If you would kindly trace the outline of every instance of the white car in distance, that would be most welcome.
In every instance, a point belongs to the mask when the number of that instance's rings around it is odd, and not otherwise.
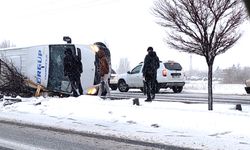
[[[117,90],[117,85],[118,81],[116,72],[112,69],[111,70],[111,75],[109,81],[109,86],[111,89],[112,90]]]
[[[174,61],[168,61],[164,62],[160,61],[160,66],[158,70],[157,71],[157,91],[158,93],[161,88],[168,88],[172,89],[174,93],[179,93],[183,90],[183,86],[185,85],[184,75],[182,71],[182,66],[178,63]],[[118,88],[120,92],[126,92],[130,89],[141,89],[142,92],[144,90],[142,70],[143,66],[143,62],[134,67],[131,71],[126,72],[128,73],[118,75]]]
[[[245,88],[245,89],[248,95],[249,93],[250,95],[250,79],[247,79],[245,82],[246,87]]]

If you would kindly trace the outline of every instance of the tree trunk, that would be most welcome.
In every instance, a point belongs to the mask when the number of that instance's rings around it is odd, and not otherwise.
[[[213,62],[212,64],[208,64],[208,110],[213,110],[213,99],[212,84],[212,80],[213,76],[212,78],[213,70]]]

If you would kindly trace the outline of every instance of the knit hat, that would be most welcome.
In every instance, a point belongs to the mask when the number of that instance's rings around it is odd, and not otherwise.
[[[148,51],[153,51],[153,47],[148,47],[147,51],[150,52]]]

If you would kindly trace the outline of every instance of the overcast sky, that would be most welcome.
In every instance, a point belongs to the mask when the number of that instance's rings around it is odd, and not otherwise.
[[[164,28],[155,23],[155,19],[150,10],[153,4],[153,0],[67,0],[0,0],[0,16],[1,20],[0,29],[0,41],[9,40],[18,47],[23,46],[42,44],[48,44],[63,43],[62,36],[69,35],[74,43],[83,44],[91,44],[98,41],[106,42],[111,51],[113,68],[117,69],[120,58],[127,58],[130,62],[131,68],[143,60],[148,46],[153,46],[158,55],[161,60],[174,60],[181,63],[185,71],[190,69],[190,55],[171,49],[163,42],[165,34]],[[249,47],[246,46],[247,42],[250,41],[249,23],[242,26],[241,29],[245,31],[243,36],[234,47],[226,52],[226,53],[216,57],[214,67],[224,68],[239,64],[242,66],[250,66],[249,55],[250,54]],[[204,57],[192,55],[192,69],[207,69]]]

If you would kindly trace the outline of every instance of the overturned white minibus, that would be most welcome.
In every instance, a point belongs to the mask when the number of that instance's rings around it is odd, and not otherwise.
[[[50,91],[57,92],[67,93],[71,93],[71,87],[68,78],[64,76],[64,65],[63,67],[64,52],[66,48],[70,48],[72,50],[73,54],[78,56],[81,60],[83,65],[83,72],[81,75],[81,82],[85,93],[88,92],[89,88],[93,86],[95,81],[96,73],[95,60],[96,58],[94,49],[91,45],[69,44],[50,44],[48,45],[43,45],[26,47],[18,48],[10,48],[0,49],[0,59],[6,59],[12,63],[19,71],[22,74],[30,80],[38,85],[41,85]],[[94,92],[89,94],[96,94]]]

